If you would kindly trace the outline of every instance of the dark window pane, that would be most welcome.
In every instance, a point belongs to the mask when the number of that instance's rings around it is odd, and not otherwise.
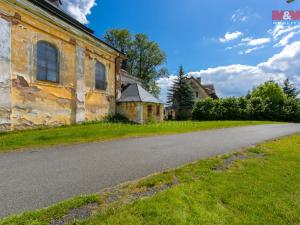
[[[37,43],[37,79],[40,80],[47,81],[58,82],[58,52],[56,48],[52,45],[49,43],[42,41]]]
[[[56,70],[57,68],[57,63],[56,62],[48,61],[47,64],[48,69],[51,70]]]
[[[101,63],[100,62],[96,62],[95,75],[95,87],[96,89],[105,90],[107,89],[106,72],[105,66]]]
[[[47,64],[47,60],[40,57],[37,62],[38,63],[38,67],[42,67],[46,68]]]
[[[47,75],[47,79],[48,81],[57,82],[57,72],[54,70],[49,70],[48,68]]]
[[[37,79],[40,80],[46,80],[47,76],[46,70],[42,68],[38,68],[37,75]]]

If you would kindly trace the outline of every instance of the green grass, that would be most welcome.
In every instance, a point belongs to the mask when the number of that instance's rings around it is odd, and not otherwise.
[[[157,124],[138,125],[128,124],[105,123],[105,122],[86,124],[82,125],[68,126],[56,128],[24,131],[4,133],[0,133],[0,153],[12,150],[22,149],[26,148],[47,146],[63,144],[97,141],[106,141],[121,138],[143,136],[173,134],[196,131],[229,127],[264,124],[272,122],[254,121],[231,121],[209,122],[200,122],[186,121],[184,122],[165,122]]]
[[[216,157],[196,162],[177,169],[154,175],[135,182],[129,183],[119,187],[111,193],[121,193],[122,198],[113,203],[105,203],[105,194],[101,194],[98,198],[94,195],[80,198],[100,203],[100,209],[98,214],[84,221],[74,221],[73,224],[146,225],[166,224],[171,225],[191,224],[200,225],[255,225],[300,225],[300,134],[278,140],[265,143],[243,151],[243,155],[254,156],[262,153],[266,157],[235,161],[226,171],[218,171],[214,169],[224,161],[229,155]],[[0,220],[0,225],[17,224],[49,224],[50,219],[61,217],[68,209],[84,205],[84,201],[77,202],[78,197],[50,208]],[[156,187],[161,187],[167,184],[174,185],[150,197],[131,199],[132,193],[138,193]]]

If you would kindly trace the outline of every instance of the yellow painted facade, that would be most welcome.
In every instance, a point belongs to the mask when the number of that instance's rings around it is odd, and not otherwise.
[[[77,29],[25,0],[16,1],[10,0],[0,0],[0,25],[5,32],[6,37],[0,37],[0,48],[6,49],[0,58],[0,66],[4,66],[0,70],[0,93],[3,99],[0,103],[0,130],[6,130],[23,129],[46,126],[57,126],[67,124],[73,124],[77,122],[100,120],[109,114],[115,113],[116,107],[116,89],[121,61],[126,57],[89,35]],[[38,41],[45,41],[55,46],[58,50],[59,66],[59,83],[37,81],[37,45]],[[95,90],[95,66],[97,60],[105,65],[107,77],[107,91]],[[5,44],[10,44],[8,49]]]
[[[118,112],[123,115],[125,116],[131,121],[142,124],[142,123],[157,122],[162,122],[164,119],[164,108],[163,104],[154,103],[136,102],[121,102],[123,103],[118,103]]]

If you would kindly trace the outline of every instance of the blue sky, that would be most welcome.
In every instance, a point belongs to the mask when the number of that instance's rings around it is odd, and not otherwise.
[[[108,28],[127,28],[133,33],[143,32],[147,34],[151,40],[157,41],[167,56],[167,66],[171,74],[175,74],[180,64],[184,66],[186,72],[196,76],[202,76],[204,81],[215,83],[218,92],[223,96],[242,95],[254,86],[268,79],[274,79],[280,81],[287,76],[298,85],[300,85],[297,63],[293,63],[284,71],[279,67],[275,72],[274,67],[282,62],[274,62],[286,59],[286,55],[298,47],[300,35],[300,26],[277,26],[273,25],[271,16],[272,10],[300,10],[300,0],[288,5],[284,0],[211,0],[207,1],[195,0],[154,0],[150,1],[142,0],[65,0],[65,6],[69,12],[95,31],[96,35],[101,37]],[[173,77],[159,81],[162,88],[163,96]],[[291,61],[299,62],[300,51],[290,59],[285,61],[286,64]],[[267,68],[267,61],[270,61],[268,65],[273,67]],[[281,58],[275,57],[278,53]]]

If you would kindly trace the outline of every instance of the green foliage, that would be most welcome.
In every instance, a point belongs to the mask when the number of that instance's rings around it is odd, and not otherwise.
[[[117,49],[123,52],[127,55],[128,59],[126,69],[128,73],[141,79],[145,88],[157,97],[159,94],[160,90],[156,82],[157,78],[168,75],[167,69],[161,66],[166,62],[166,57],[165,53],[161,50],[159,45],[155,42],[149,40],[147,35],[138,33],[134,37],[127,29],[111,29],[113,30],[108,30],[104,36],[105,41]]]
[[[120,114],[111,114],[113,115],[108,115],[105,119],[104,121],[106,122],[113,123],[126,123],[124,124],[128,123],[128,124],[132,123],[128,118]]]
[[[109,30],[105,33],[104,38],[106,41],[108,43],[120,51],[124,53],[128,53],[131,47],[132,36],[130,32],[126,29],[112,29],[110,30]]]
[[[285,101],[286,97],[286,96],[282,89],[278,84],[273,81],[268,81],[254,89],[251,94],[251,97],[258,97],[262,98],[263,101],[267,101],[271,104],[272,104],[276,105],[281,104]]]
[[[187,81],[185,76],[184,71],[182,66],[180,66],[178,77],[174,82],[168,93],[168,104],[169,104],[176,110],[176,114],[177,120],[185,120],[189,118],[191,118],[191,113],[195,102],[195,98],[194,93],[191,86],[190,85]]]
[[[230,98],[214,100],[210,99],[206,99],[198,102],[193,111],[193,119],[198,120],[264,120],[277,121],[300,122],[300,104],[298,100],[294,98],[288,98],[277,83],[271,82],[266,82],[266,83],[253,90],[253,92],[245,97],[237,98]]]
[[[296,86],[289,81],[289,79],[286,79],[283,84],[282,88],[284,92],[287,96],[291,98],[295,98],[299,95],[299,91],[297,90]]]

